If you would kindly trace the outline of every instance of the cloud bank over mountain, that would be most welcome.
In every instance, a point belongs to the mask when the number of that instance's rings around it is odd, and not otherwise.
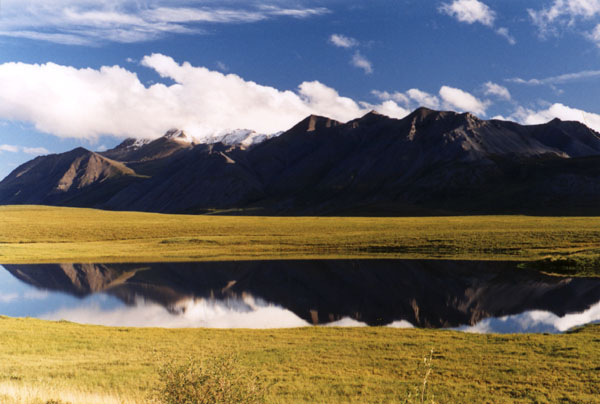
[[[53,63],[37,64],[14,62],[0,64],[0,120],[30,123],[39,131],[63,138],[87,139],[93,141],[104,135],[119,137],[157,138],[173,127],[179,128],[200,139],[221,131],[242,128],[268,134],[286,130],[308,115],[320,115],[344,122],[360,117],[373,110],[394,118],[403,118],[413,109],[419,106],[473,113],[485,118],[493,99],[501,101],[512,101],[509,89],[488,81],[477,92],[487,98],[482,98],[462,89],[442,84],[437,95],[415,88],[403,92],[371,91],[377,102],[362,101],[343,96],[337,90],[318,81],[303,81],[295,90],[283,90],[246,80],[235,74],[227,74],[204,67],[194,66],[187,62],[179,63],[169,56],[156,53],[143,57],[140,64],[163,77],[163,83],[144,84],[136,73],[118,65],[94,68],[78,68]],[[520,106],[515,103],[514,111],[507,118],[526,124],[542,123],[557,117],[564,120],[577,120],[600,132],[600,115],[556,103],[536,108]]]
[[[143,58],[142,65],[153,70],[163,78],[176,82],[170,85],[159,83],[145,86],[135,73],[119,66],[105,66],[98,69],[82,69],[50,63],[43,64],[5,63],[0,65],[0,119],[32,123],[37,130],[62,137],[95,139],[102,135],[125,137],[156,138],[172,127],[181,128],[199,138],[224,129],[249,128],[264,133],[272,133],[287,129],[309,114],[324,115],[340,121],[347,121],[363,115],[373,108],[392,117],[403,117],[409,112],[390,100],[376,105],[341,96],[336,90],[317,81],[302,82],[295,91],[281,90],[246,80],[234,74],[226,74],[185,63],[179,64],[170,57],[160,54],[153,54]]]

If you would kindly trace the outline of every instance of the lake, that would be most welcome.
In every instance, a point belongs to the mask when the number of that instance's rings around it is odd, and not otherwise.
[[[518,269],[515,262],[419,260],[300,260],[296,261],[251,261],[183,263],[0,265],[0,314],[15,317],[30,317],[114,326],[165,327],[274,328],[310,326],[374,326],[444,328],[476,332],[518,333],[523,332],[563,332],[573,327],[600,321],[600,278],[566,278],[546,276],[533,271]]]

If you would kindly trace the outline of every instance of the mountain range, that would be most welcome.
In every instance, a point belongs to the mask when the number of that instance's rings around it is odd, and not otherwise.
[[[235,131],[200,142],[179,130],[172,130],[154,141],[128,139],[112,150],[96,153],[80,147],[65,153],[38,157],[17,168],[0,183],[0,204],[38,204],[171,213],[206,213],[290,215],[417,215],[517,213],[527,214],[600,215],[600,134],[578,122],[555,120],[539,125],[525,125],[499,120],[482,120],[471,114],[419,108],[403,119],[395,119],[373,112],[346,123],[319,116],[309,116],[284,133],[268,136],[249,131]]]

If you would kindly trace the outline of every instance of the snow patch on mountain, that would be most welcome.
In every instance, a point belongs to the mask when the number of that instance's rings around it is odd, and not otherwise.
[[[149,139],[135,139],[133,143],[129,146],[127,147],[136,150],[151,142],[153,140]]]
[[[249,129],[225,130],[216,132],[207,136],[199,137],[195,137],[180,129],[172,129],[167,131],[164,137],[178,142],[192,144],[212,144],[221,143],[230,146],[240,146],[247,148],[263,142],[274,137],[280,136],[283,132],[279,132],[272,134],[261,134]]]

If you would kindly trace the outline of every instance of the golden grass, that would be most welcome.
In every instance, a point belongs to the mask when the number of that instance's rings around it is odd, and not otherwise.
[[[0,396],[28,397],[61,400],[75,404],[93,403],[98,396],[127,403],[143,403],[158,382],[158,368],[168,360],[183,361],[190,357],[201,359],[220,357],[234,352],[239,359],[239,366],[266,380],[268,387],[267,402],[276,404],[339,403],[402,403],[410,394],[419,396],[428,367],[422,360],[434,348],[431,371],[427,378],[427,393],[441,403],[597,403],[600,396],[600,326],[589,326],[577,332],[561,335],[482,335],[448,331],[381,328],[325,328],[319,327],[273,330],[161,329],[116,328],[0,317]]]
[[[109,394],[94,392],[87,392],[83,390],[77,390],[67,385],[63,386],[52,384],[41,385],[36,383],[34,384],[26,384],[15,382],[0,382],[0,403],[5,404],[46,404],[49,402],[64,404],[137,404],[147,403],[142,397],[131,399]]]
[[[127,212],[114,212],[86,209],[33,206],[2,206],[0,210],[0,263],[116,262],[190,261],[213,260],[332,258],[430,258],[453,259],[532,260],[548,257],[597,256],[600,252],[600,218],[586,217],[473,216],[465,217],[383,218],[194,216]]]

